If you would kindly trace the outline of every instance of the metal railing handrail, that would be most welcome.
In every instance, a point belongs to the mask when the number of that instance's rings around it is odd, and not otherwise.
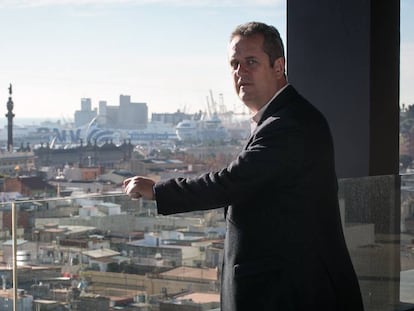
[[[29,203],[34,201],[39,202],[49,202],[53,201],[70,200],[78,199],[93,198],[117,197],[119,197],[127,196],[127,195],[121,191],[115,191],[117,192],[95,193],[89,193],[81,195],[69,196],[62,196],[43,198],[39,198],[21,199],[23,200],[18,199],[0,202],[0,206],[2,205],[6,205],[14,203]]]

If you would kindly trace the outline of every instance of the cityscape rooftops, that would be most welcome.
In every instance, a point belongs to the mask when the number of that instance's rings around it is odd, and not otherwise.
[[[211,293],[193,292],[195,293],[191,293],[182,295],[175,297],[175,300],[180,301],[190,301],[194,303],[200,304],[214,302],[220,303],[220,294],[216,293]]]
[[[196,279],[216,281],[218,280],[218,276],[217,269],[213,268],[198,268],[182,266],[162,273],[159,275],[165,278],[178,279],[176,278],[183,279],[192,280]]]
[[[112,250],[108,249],[101,248],[101,249],[92,250],[83,252],[83,255],[96,259],[98,258],[111,257],[120,255],[120,253]]]

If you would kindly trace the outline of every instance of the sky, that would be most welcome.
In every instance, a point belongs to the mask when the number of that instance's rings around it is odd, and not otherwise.
[[[9,82],[13,85],[14,112],[17,118],[56,118],[73,120],[75,110],[80,110],[80,98],[91,98],[93,108],[98,107],[99,100],[106,100],[108,105],[118,106],[120,94],[131,95],[131,102],[147,102],[150,112],[173,112],[179,109],[191,113],[206,109],[210,89],[217,102],[220,93],[228,110],[241,111],[243,106],[234,94],[227,58],[227,47],[229,35],[236,25],[253,20],[272,24],[278,28],[285,42],[286,35],[286,0],[0,0],[0,102],[4,103],[5,114]],[[401,0],[401,102],[408,104],[414,103],[414,0]]]
[[[91,98],[93,107],[98,107],[99,100],[106,100],[108,105],[119,105],[119,95],[131,95],[131,102],[147,102],[150,112],[174,112],[178,109],[191,113],[206,109],[208,97],[211,89],[216,102],[220,93],[229,110],[243,107],[234,94],[227,58],[227,45],[230,33],[236,25],[252,20],[258,20],[274,24],[285,35],[286,29],[285,4],[283,0],[144,0],[16,0],[0,1],[0,38],[2,42],[0,52],[0,100],[7,103],[9,82],[13,85],[14,112],[16,116],[33,117],[60,117],[73,120],[74,110],[80,110],[81,97]]]

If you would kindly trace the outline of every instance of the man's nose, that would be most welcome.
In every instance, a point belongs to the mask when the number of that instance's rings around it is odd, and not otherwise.
[[[242,77],[243,75],[247,73],[247,71],[246,66],[241,65],[243,64],[238,64],[238,66],[235,71],[235,72],[238,77]]]

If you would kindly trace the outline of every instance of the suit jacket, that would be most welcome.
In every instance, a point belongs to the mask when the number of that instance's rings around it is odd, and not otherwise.
[[[177,178],[158,183],[154,186],[158,212],[163,215],[199,210],[211,209],[225,206],[225,213],[227,229],[225,241],[221,285],[221,311],[262,310],[282,310],[355,311],[364,310],[358,283],[343,236],[337,194],[337,180],[335,170],[333,144],[329,127],[323,115],[292,87],[288,86],[269,105],[247,143],[235,160],[227,167],[219,171],[208,173],[193,179]]]

